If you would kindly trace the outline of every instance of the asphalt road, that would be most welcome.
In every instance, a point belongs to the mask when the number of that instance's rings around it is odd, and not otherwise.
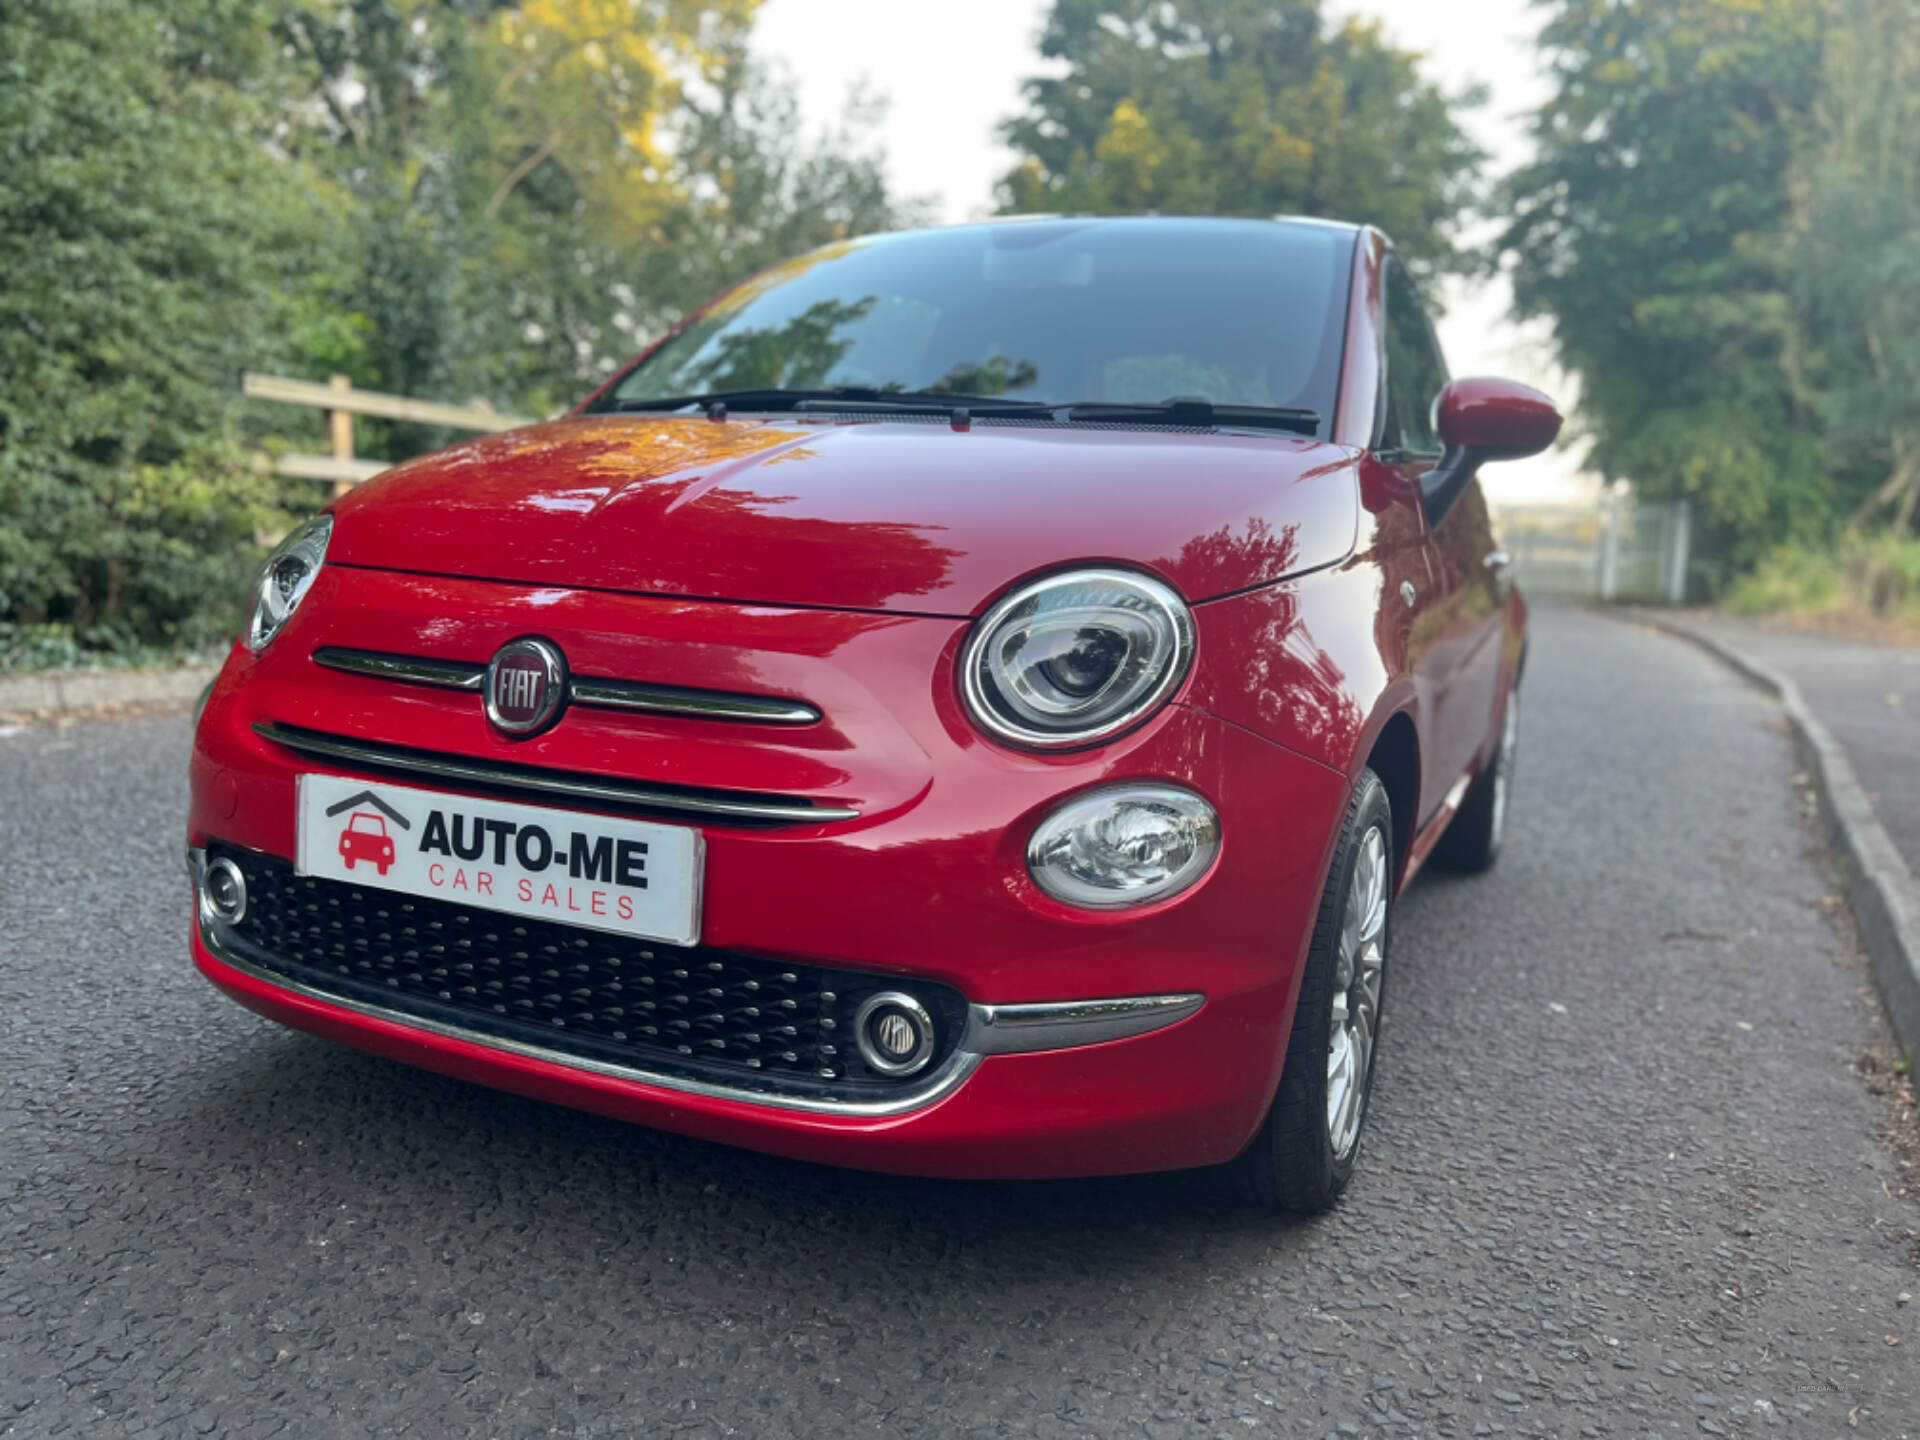
[[[502,1096],[282,1032],[218,998],[187,966],[180,847],[184,718],[27,730],[0,741],[0,1036],[5,1046],[0,1178],[0,1433],[588,1436],[1326,1435],[1900,1435],[1920,1432],[1920,1337],[1911,1204],[1893,1197],[1894,1160],[1874,1137],[1884,1113],[1851,1066],[1876,1033],[1859,970],[1821,905],[1834,884],[1801,818],[1775,709],[1687,644],[1601,618],[1547,613],[1538,622],[1510,850],[1492,877],[1422,880],[1400,909],[1374,1115],[1357,1182],[1331,1217],[1287,1224],[1242,1209],[1193,1176],[1027,1186],[942,1184],[862,1176],[755,1157]]]
[[[1913,870],[1920,874],[1920,650],[1901,649],[1689,612],[1684,622],[1788,676],[1798,685],[1805,700],[1845,748],[1882,824]]]

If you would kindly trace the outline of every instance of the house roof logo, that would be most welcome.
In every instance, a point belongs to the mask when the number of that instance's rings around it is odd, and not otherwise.
[[[403,830],[411,830],[410,821],[400,812],[382,799],[373,790],[364,790],[326,808],[325,814],[331,819],[363,805],[370,806],[378,810]]]

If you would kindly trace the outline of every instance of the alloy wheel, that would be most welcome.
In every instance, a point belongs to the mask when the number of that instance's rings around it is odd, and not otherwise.
[[[1389,877],[1386,842],[1382,829],[1376,824],[1364,833],[1357,844],[1339,936],[1331,1014],[1327,1069],[1327,1119],[1329,1139],[1336,1159],[1344,1159],[1358,1141],[1375,1043],[1384,969]]]

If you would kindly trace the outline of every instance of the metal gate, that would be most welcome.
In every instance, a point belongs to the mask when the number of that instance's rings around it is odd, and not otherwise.
[[[1514,573],[1523,590],[1538,595],[1550,594],[1606,600],[1685,602],[1692,533],[1688,501],[1644,502],[1623,496],[1603,498],[1591,506],[1502,506],[1496,517],[1505,550],[1513,557]]]

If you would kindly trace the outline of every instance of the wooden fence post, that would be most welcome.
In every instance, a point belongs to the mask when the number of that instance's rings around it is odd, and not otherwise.
[[[350,463],[354,458],[354,432],[352,412],[344,408],[327,410],[326,414],[332,459]],[[351,377],[343,374],[332,374],[329,380],[330,388],[339,391],[347,391],[352,389]],[[355,483],[347,478],[335,482],[334,493],[336,497],[346,494]]]

